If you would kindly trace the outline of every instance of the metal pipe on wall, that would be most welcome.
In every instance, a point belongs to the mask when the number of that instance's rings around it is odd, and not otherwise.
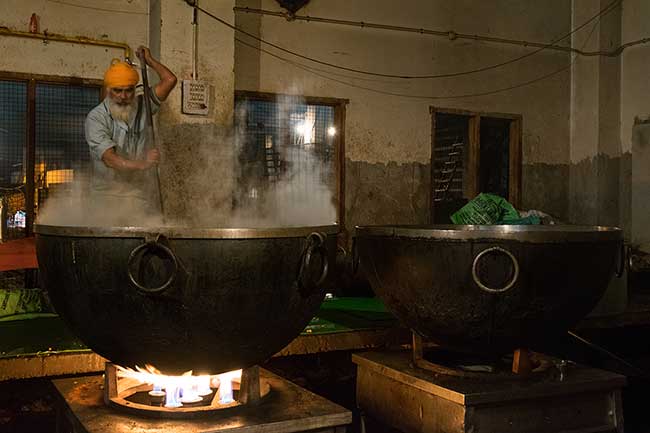
[[[278,17],[284,18],[288,21],[296,20],[310,22],[314,22],[343,25],[365,28],[370,28],[415,33],[444,37],[450,40],[463,39],[522,46],[527,47],[543,48],[553,50],[573,53],[584,56],[603,56],[614,57],[619,55],[624,49],[637,44],[650,42],[650,38],[646,38],[623,45],[611,51],[597,51],[589,52],[566,46],[521,40],[479,35],[465,34],[452,31],[443,31],[421,28],[408,27],[374,23],[359,21],[354,21],[319,17],[298,15],[283,12],[245,7],[235,7],[232,9],[237,12],[251,13]]]
[[[192,27],[193,31],[192,46],[192,79],[197,81],[197,75],[198,53],[198,14],[197,10],[198,4],[198,0],[195,1],[195,6],[197,6],[193,8],[193,16]]]
[[[45,42],[55,41],[56,42],[63,42],[75,44],[90,45],[107,47],[121,49],[123,50],[125,59],[130,59],[132,54],[131,49],[128,44],[120,42],[105,40],[99,40],[82,36],[68,36],[60,34],[43,32],[44,33],[33,33],[14,30],[4,27],[0,27],[0,36],[5,36],[26,38],[43,40]]]

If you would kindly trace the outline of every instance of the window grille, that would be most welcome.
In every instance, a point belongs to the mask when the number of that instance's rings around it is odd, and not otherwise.
[[[27,83],[16,81],[0,81],[0,199],[2,203],[2,217],[6,229],[2,235],[4,240],[24,237],[24,227],[26,207],[25,198],[25,153],[27,125]]]
[[[275,101],[241,98],[236,102],[236,119],[240,169],[237,198],[237,206],[248,209],[260,205],[285,221],[292,212],[299,212],[298,208],[331,208],[330,222],[336,221],[336,209],[333,205],[336,194],[336,143],[335,106],[312,104],[298,98],[279,97]],[[267,205],[269,200],[274,200],[275,208],[271,210]]]
[[[82,189],[86,186],[90,173],[90,159],[88,146],[84,137],[84,124],[86,115],[99,102],[100,88],[43,83],[36,83],[36,108],[35,179],[37,190],[37,209],[42,206],[47,197],[58,192],[69,192],[73,184]]]

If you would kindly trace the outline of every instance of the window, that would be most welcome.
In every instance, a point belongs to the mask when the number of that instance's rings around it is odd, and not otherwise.
[[[89,173],[89,154],[83,133],[83,127],[86,115],[101,99],[101,83],[71,78],[21,76],[17,74],[0,74],[0,197],[2,204],[2,239],[21,237],[30,234],[35,216],[47,197],[69,188],[73,180],[83,184]]]
[[[342,224],[343,149],[344,113],[346,101],[326,98],[312,98],[244,92],[237,92],[235,113],[237,137],[239,172],[235,197],[235,208],[245,216],[260,220],[267,224],[294,225],[298,224],[315,225],[336,222]]]
[[[450,223],[449,216],[481,192],[491,193],[507,198],[516,208],[520,202],[522,157],[521,156],[521,125],[522,119],[520,115],[482,113],[458,110],[432,108],[432,201],[432,219],[434,223]]]

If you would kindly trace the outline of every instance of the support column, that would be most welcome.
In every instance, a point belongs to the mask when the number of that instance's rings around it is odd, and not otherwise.
[[[600,56],[578,56],[572,66],[571,114],[570,127],[571,144],[570,159],[569,213],[571,222],[581,224],[620,225],[620,207],[619,194],[621,146],[619,121],[620,115],[620,58]],[[621,24],[621,10],[619,6],[572,36],[572,47],[586,51],[608,51],[620,44]],[[573,28],[588,20],[611,2],[606,0],[596,2],[589,0],[573,0],[572,21]]]
[[[151,23],[151,46],[158,48],[161,61],[177,75],[179,82],[161,109],[158,121],[159,134],[162,145],[161,182],[168,221],[203,227],[224,224],[230,215],[234,177],[234,143],[232,129],[234,106],[234,31],[202,13],[198,12],[198,57],[197,66],[198,80],[206,82],[210,87],[209,110],[208,115],[190,115],[181,113],[182,81],[192,79],[193,8],[183,1],[151,1],[151,20],[159,20],[159,32],[155,32],[156,22]],[[229,23],[234,23],[234,0],[199,0],[199,6]]]

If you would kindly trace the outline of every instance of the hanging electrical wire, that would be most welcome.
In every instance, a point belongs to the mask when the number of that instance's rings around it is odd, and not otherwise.
[[[354,88],[385,95],[392,96],[415,99],[436,100],[443,100],[460,99],[492,95],[528,86],[556,75],[571,68],[575,62],[578,56],[574,55],[569,64],[542,76],[514,85],[488,91],[457,95],[445,95],[447,96],[433,95],[428,96],[422,95],[415,95],[385,91],[351,83],[341,80],[316,72],[312,68],[285,58],[260,47],[257,47],[238,38],[234,38],[237,42],[271,56],[292,65],[297,68],[304,70],[322,78]],[[582,48],[585,47],[591,38],[600,20],[592,27],[586,38]]]
[[[522,60],[536,54],[545,49],[567,38],[583,28],[595,20],[600,18],[613,10],[621,4],[623,0],[614,0],[596,14],[580,25],[561,37],[539,48],[528,53],[500,63],[475,69],[450,73],[427,75],[418,75],[388,74],[347,67],[313,58],[285,48],[274,43],[265,40],[232,24],[196,5],[189,4],[203,13],[229,28],[245,35],[259,42],[286,53],[311,62],[334,68],[365,75],[369,75],[387,78],[408,79],[424,79],[447,78],[473,74],[499,68]]]

